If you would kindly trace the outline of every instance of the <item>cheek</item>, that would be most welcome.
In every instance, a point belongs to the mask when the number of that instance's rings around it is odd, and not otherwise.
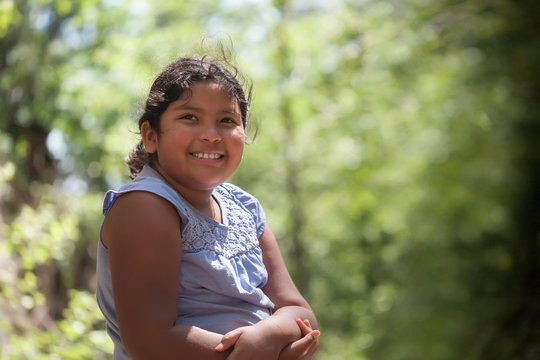
[[[239,131],[237,135],[236,137],[235,135],[235,143],[238,148],[239,152],[243,152],[246,139],[245,133],[243,131]]]
[[[237,133],[238,139],[239,137],[244,144],[247,136],[244,128],[242,127],[236,130],[236,135]]]
[[[243,156],[244,146],[245,143],[243,139],[241,145],[241,146],[239,151],[242,156]]]

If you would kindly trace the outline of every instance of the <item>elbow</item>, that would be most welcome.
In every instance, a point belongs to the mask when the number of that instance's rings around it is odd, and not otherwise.
[[[121,332],[121,339],[123,347],[131,358],[135,360],[158,359],[167,359],[168,357],[163,354],[164,347],[163,338],[158,335],[157,332],[143,331],[131,329],[129,331]]]
[[[132,359],[137,360],[150,359],[151,352],[149,346],[143,342],[132,341],[134,340],[125,337],[121,339],[124,348],[127,353]]]
[[[302,297],[298,298],[294,298],[286,299],[278,304],[275,304],[274,313],[280,313],[289,314],[295,318],[299,318],[303,320],[309,320],[314,329],[318,328],[317,320],[314,312],[308,302]]]

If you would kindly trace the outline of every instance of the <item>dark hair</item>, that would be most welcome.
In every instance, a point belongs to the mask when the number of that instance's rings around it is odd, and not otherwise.
[[[143,114],[138,120],[139,130],[144,122],[148,121],[152,129],[158,134],[160,133],[160,122],[161,116],[172,102],[176,101],[185,91],[189,91],[193,83],[200,81],[211,81],[220,84],[236,99],[240,109],[243,126],[246,128],[252,92],[252,85],[227,58],[224,54],[221,59],[215,59],[207,56],[197,57],[183,57],[169,64],[156,78],[151,88],[145,104]],[[130,152],[125,161],[130,169],[130,178],[135,178],[145,165],[155,160],[155,154],[150,154],[145,150],[142,139]]]

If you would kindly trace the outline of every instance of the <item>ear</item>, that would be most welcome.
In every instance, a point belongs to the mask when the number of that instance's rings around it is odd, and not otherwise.
[[[155,153],[157,150],[157,135],[153,129],[152,129],[150,124],[149,121],[145,121],[141,126],[140,130],[143,143],[147,152],[151,154]]]

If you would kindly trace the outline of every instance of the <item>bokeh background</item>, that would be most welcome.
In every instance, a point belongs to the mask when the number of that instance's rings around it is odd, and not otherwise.
[[[540,359],[540,279],[539,275],[540,209],[540,2],[533,0],[160,0],[0,0],[0,355],[0,359],[111,359],[112,346],[95,301],[95,262],[103,193],[129,180],[123,158],[138,140],[136,119],[155,74],[177,56],[209,48],[216,38],[233,51],[238,65],[254,83],[253,122],[258,124],[258,137],[246,150],[243,165],[231,180],[257,196],[264,206],[293,277],[317,313],[323,335],[317,360],[458,359]]]

